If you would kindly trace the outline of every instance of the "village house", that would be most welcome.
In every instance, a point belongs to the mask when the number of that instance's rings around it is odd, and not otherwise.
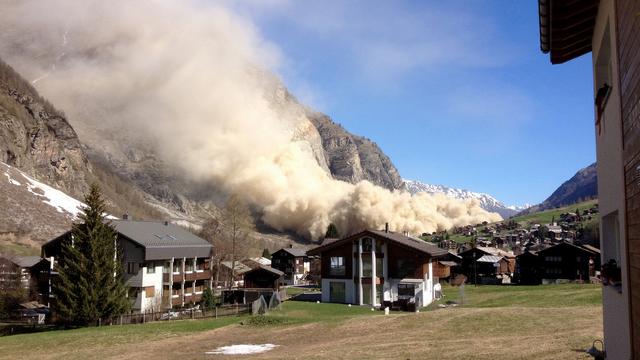
[[[308,255],[319,255],[321,260],[321,285],[323,302],[344,303],[377,307],[385,306],[415,309],[428,305],[434,298],[433,286],[435,281],[433,268],[436,261],[448,252],[422,240],[386,230],[365,230],[359,233],[340,239],[326,241],[320,246],[308,251]]]
[[[513,252],[491,247],[478,246],[463,251],[458,254],[462,259],[461,266],[461,271],[472,283],[485,284],[490,284],[509,283],[515,270],[515,256]]]
[[[523,285],[537,285],[541,283],[541,279],[539,257],[536,252],[527,250],[516,256],[516,264],[514,276],[514,282]]]
[[[13,290],[21,287],[25,292],[28,299],[46,304],[48,299],[42,295],[48,292],[48,275],[49,266],[48,261],[38,256],[2,256],[0,259],[0,292]]]
[[[538,252],[539,264],[540,268],[539,272],[543,283],[555,282],[559,279],[566,280],[577,280],[589,282],[591,277],[595,276],[595,271],[600,270],[600,253],[598,249],[592,248],[588,248],[564,241],[559,244],[549,247]]]
[[[296,285],[304,283],[306,275],[310,270],[310,261],[308,256],[306,250],[298,248],[293,248],[291,244],[288,248],[283,248],[273,253],[271,257],[272,264],[270,265],[274,268],[284,272],[283,283],[287,285]]]
[[[213,248],[211,244],[178,226],[166,222],[134,221],[125,216],[124,220],[110,220],[117,232],[117,245],[121,253],[125,281],[129,289],[128,295],[134,311],[139,312],[158,311],[174,307],[182,307],[200,302],[204,289],[211,286],[212,277],[210,264],[212,263]],[[57,259],[60,255],[63,241],[74,237],[70,231],[42,245],[42,256],[50,261],[52,274],[55,275]],[[55,281],[54,275],[50,281]]]
[[[217,284],[219,288],[241,287],[244,286],[243,281],[245,273],[249,271],[254,267],[260,264],[251,260],[243,259],[245,260],[236,260],[235,264],[231,261],[222,261],[218,270],[219,271],[214,278],[217,280]],[[235,270],[232,272],[232,268]],[[232,279],[232,275],[233,273],[233,281]]]
[[[282,271],[273,268],[269,266],[259,265],[244,273],[244,287],[248,289],[266,289],[279,290],[280,286],[281,280],[284,275]]]

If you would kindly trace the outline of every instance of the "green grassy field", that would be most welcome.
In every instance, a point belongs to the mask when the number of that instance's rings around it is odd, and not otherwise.
[[[436,308],[438,304],[453,301],[467,307],[536,307],[540,308],[553,307],[601,306],[602,300],[601,286],[592,284],[564,284],[558,285],[510,286],[488,285],[479,286],[467,285],[463,288],[447,286],[443,287],[444,298],[432,305],[428,308]]]
[[[589,209],[599,202],[597,199],[579,203],[564,207],[553,209],[532,214],[525,215],[516,217],[510,219],[522,224],[533,223],[540,223],[538,224],[550,223],[555,216],[556,221],[559,221],[561,213],[573,212],[577,209],[581,212],[586,209]]]
[[[282,304],[282,309],[261,317],[243,316],[201,320],[189,320],[57,331],[0,337],[0,359],[38,358],[43,359],[131,358],[150,357],[157,359],[180,359],[202,358],[204,353],[220,345],[274,343],[280,347],[270,352],[251,356],[260,359],[341,359],[362,358],[385,359],[467,359],[483,358],[504,359],[583,359],[581,349],[586,348],[594,338],[602,336],[600,294],[599,286],[566,284],[542,286],[465,286],[463,306],[442,309],[435,305],[420,313],[393,312],[389,317],[367,307],[289,301]],[[445,296],[441,303],[460,300],[460,289],[451,287],[444,287]]]

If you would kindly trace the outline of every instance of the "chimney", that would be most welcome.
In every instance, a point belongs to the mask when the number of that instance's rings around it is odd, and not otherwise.
[[[289,248],[293,248],[293,244],[290,243],[289,246]]]
[[[164,225],[167,226],[169,225],[169,222],[168,221],[164,221]]]
[[[385,233],[388,233],[389,231],[389,224],[387,221],[385,224]]]
[[[129,214],[126,213],[122,215],[122,219],[125,220],[129,220]]]

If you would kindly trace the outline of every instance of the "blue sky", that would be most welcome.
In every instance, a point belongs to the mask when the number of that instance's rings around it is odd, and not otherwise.
[[[276,70],[292,92],[304,102],[329,115],[351,132],[368,137],[377,143],[391,159],[405,178],[490,193],[507,204],[538,203],[578,170],[595,161],[590,54],[562,65],[551,65],[548,57],[539,51],[537,1],[380,1],[313,1],[266,0],[231,3],[238,14],[252,22],[261,36],[277,48],[282,59]]]

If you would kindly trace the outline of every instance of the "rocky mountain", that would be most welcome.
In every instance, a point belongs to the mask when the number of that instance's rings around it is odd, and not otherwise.
[[[403,184],[399,173],[391,161],[377,145],[369,139],[350,133],[328,116],[303,105],[295,98],[277,78],[262,73],[260,77],[265,83],[265,97],[269,100],[273,107],[281,116],[293,119],[299,123],[293,138],[304,140],[309,143],[320,166],[332,175],[336,179],[352,183],[356,183],[362,180],[367,180],[377,185],[392,190],[401,188]]]
[[[389,189],[402,189],[403,183],[399,173],[391,161],[374,142],[366,138],[349,133],[340,125],[334,122],[326,115],[315,112],[309,112],[309,119],[317,129],[320,135],[327,165],[334,178],[353,183],[365,180]]]
[[[37,198],[41,194],[34,190],[35,186],[27,187],[31,190],[26,193],[20,191],[16,184],[37,182],[43,186],[50,186],[72,198],[81,199],[91,182],[99,183],[109,201],[109,212],[116,214],[129,213],[133,216],[146,217],[153,217],[159,214],[145,199],[145,194],[130,183],[104,168],[101,164],[91,161],[87,155],[86,149],[62,112],[58,110],[45,99],[25,80],[8,65],[0,59],[0,160],[5,179],[12,186],[0,188],[0,206],[3,212],[0,224],[0,235],[11,234],[36,241],[44,241],[58,234],[69,226],[70,219],[64,220],[57,214],[44,215],[48,211],[28,207],[35,202],[28,199],[28,193]],[[45,224],[44,219],[52,219],[51,224]],[[42,203],[36,199],[35,203]]]
[[[582,169],[581,169],[572,177],[560,186],[542,203],[529,208],[522,212],[522,215],[569,205],[582,201],[590,199],[597,198],[597,175],[596,162]]]
[[[432,194],[437,193],[442,193],[449,197],[462,200],[471,199],[476,199],[480,202],[480,206],[484,209],[491,212],[495,212],[499,214],[505,219],[516,214],[530,205],[518,206],[508,206],[488,194],[484,193],[473,192],[468,190],[453,188],[441,185],[432,185],[413,180],[403,180],[406,188],[412,195],[420,192],[424,192]]]
[[[101,128],[76,132],[64,115],[39,94],[33,86],[0,59],[0,161],[5,180],[0,180],[0,204],[3,219],[0,223],[0,253],[9,243],[20,242],[17,246],[31,246],[32,251],[39,244],[67,230],[75,214],[47,203],[56,190],[67,197],[68,203],[81,199],[89,184],[98,181],[109,203],[109,212],[118,216],[127,213],[134,218],[168,219],[186,226],[198,226],[206,218],[218,214],[220,201],[226,196],[210,185],[189,181],[178,171],[168,166],[155,154],[151,145],[136,141],[134,135],[117,137]],[[299,125],[292,133],[293,139],[307,141],[321,167],[338,179],[353,182],[364,180],[392,189],[402,186],[399,174],[387,156],[370,140],[351,134],[326,116],[311,110],[301,104],[274,78],[270,93],[265,96],[282,116],[294,117]],[[290,234],[279,234],[258,223],[259,232],[250,235],[260,248],[281,246],[286,243],[305,241]],[[37,190],[50,185],[52,190]]]
[[[35,89],[9,66],[0,60],[0,125],[0,161],[23,170],[48,183],[75,195],[80,195],[86,190],[87,180],[88,162],[75,131],[69,124],[62,113],[58,111],[37,93]]]

